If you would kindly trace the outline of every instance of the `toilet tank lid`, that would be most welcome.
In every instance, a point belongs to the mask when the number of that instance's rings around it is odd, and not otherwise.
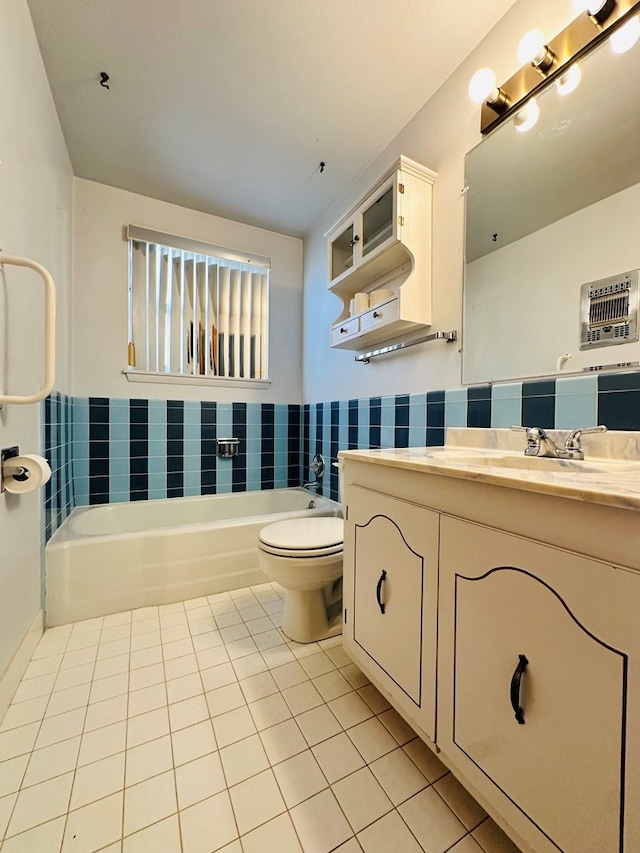
[[[343,542],[344,528],[343,520],[335,517],[314,517],[312,518],[297,518],[273,523],[262,529],[259,536],[260,540],[269,546],[292,550],[305,550],[322,548],[339,545]]]

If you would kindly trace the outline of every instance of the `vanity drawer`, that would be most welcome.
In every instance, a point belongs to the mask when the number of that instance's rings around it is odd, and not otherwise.
[[[398,298],[394,299],[376,306],[361,316],[360,321],[360,330],[363,332],[375,329],[381,326],[385,326],[399,318],[399,309]]]
[[[331,329],[331,335],[330,342],[332,346],[339,345],[341,341],[347,340],[360,332],[360,317],[355,317],[337,324]]]

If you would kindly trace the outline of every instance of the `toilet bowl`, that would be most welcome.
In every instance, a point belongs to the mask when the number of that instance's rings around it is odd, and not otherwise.
[[[343,520],[335,517],[294,518],[271,524],[262,529],[259,535],[259,555],[261,568],[270,580],[277,582],[285,589],[283,624],[282,629],[286,636],[297,642],[307,643],[337,635],[342,631]]]

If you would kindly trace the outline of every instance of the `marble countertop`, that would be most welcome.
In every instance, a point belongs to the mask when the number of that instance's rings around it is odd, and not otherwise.
[[[616,431],[583,436],[584,461],[524,456],[525,438],[523,433],[500,429],[448,428],[445,446],[368,450],[340,451],[341,459],[358,461],[550,495],[575,500],[640,511],[640,433]],[[548,430],[548,434],[561,446],[568,432]]]

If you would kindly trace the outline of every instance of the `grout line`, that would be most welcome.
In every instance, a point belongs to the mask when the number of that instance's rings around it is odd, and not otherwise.
[[[212,717],[206,694],[213,691],[206,691],[204,683],[203,674],[207,669],[214,669],[221,665],[225,665],[230,663],[236,680],[230,684],[237,684],[241,692],[245,704],[236,709],[229,709],[232,711],[244,707],[248,709],[255,727],[255,721],[250,705],[272,696],[279,696],[289,712],[290,716],[285,719],[272,724],[263,729],[257,730],[249,735],[236,741],[232,741],[230,745],[239,743],[249,737],[253,737],[257,734],[261,747],[265,753],[268,764],[268,769],[276,783],[278,789],[282,797],[282,790],[278,781],[277,777],[274,772],[274,768],[293,757],[307,753],[311,754],[319,767],[323,778],[327,785],[322,788],[320,792],[316,792],[298,803],[293,808],[308,800],[312,797],[323,791],[330,790],[339,807],[342,811],[340,804],[333,792],[333,787],[322,768],[318,763],[313,752],[313,747],[319,744],[310,745],[303,733],[302,737],[306,745],[301,751],[280,761],[273,762],[266,753],[262,737],[262,733],[284,722],[292,722],[300,729],[297,723],[297,718],[308,711],[326,706],[334,718],[340,730],[339,734],[348,734],[349,729],[353,728],[368,720],[377,720],[382,723],[381,717],[390,709],[385,709],[377,714],[366,700],[359,692],[364,688],[370,686],[370,684],[361,685],[360,687],[356,687],[343,673],[344,669],[353,665],[351,661],[345,663],[341,666],[335,662],[328,652],[334,647],[339,647],[339,643],[332,641],[327,645],[314,644],[318,647],[310,654],[306,654],[299,657],[294,653],[294,647],[297,645],[292,643],[282,634],[281,627],[275,623],[271,616],[279,614],[266,614],[275,628],[249,636],[253,639],[261,634],[270,633],[273,629],[277,630],[282,639],[282,643],[262,649],[258,646],[255,651],[249,653],[238,658],[233,659],[229,658],[226,662],[202,669],[200,665],[194,643],[195,636],[204,636],[208,633],[214,632],[205,632],[205,634],[191,634],[191,627],[193,623],[186,619],[186,625],[188,632],[188,638],[183,639],[190,639],[191,651],[176,658],[165,659],[164,646],[175,641],[171,640],[166,644],[162,642],[162,626],[160,622],[160,630],[161,640],[160,647],[162,660],[161,660],[164,677],[164,696],[166,704],[167,715],[169,710],[168,681],[187,676],[184,675],[176,675],[171,679],[167,679],[167,674],[166,665],[169,660],[180,660],[180,658],[193,655],[195,658],[197,669],[195,673],[188,673],[185,675],[198,675],[202,692],[196,695],[202,698],[207,705],[208,716],[207,718],[211,725],[214,735],[214,740],[216,748],[213,752],[218,754],[220,760],[222,772],[225,783],[228,796],[231,789],[228,785],[227,779],[227,775],[220,757],[220,751],[221,749],[215,736],[215,729],[213,725],[213,721],[216,717]],[[334,673],[339,673],[346,680],[349,687],[348,691],[337,696],[331,696],[331,698],[326,698],[318,691],[321,700],[320,704],[300,712],[298,714],[294,714],[284,695],[284,691],[294,687],[310,684],[317,690],[316,681],[326,675],[330,675]],[[372,716],[363,721],[354,724],[346,728],[335,716],[330,708],[329,703],[344,696],[352,695],[351,694],[357,695],[365,704],[371,712]],[[259,675],[270,675],[275,685],[275,691],[265,696],[261,696],[251,702],[244,693],[242,682]],[[130,689],[131,681],[131,674],[136,670],[131,670],[130,666],[131,660],[131,650],[130,646],[133,635],[132,630],[133,621],[131,618],[128,623],[129,627],[129,651],[128,655],[129,661],[129,667],[127,671],[127,680],[129,688],[127,691],[127,713],[124,721],[126,729],[125,748],[125,763],[123,781],[123,805],[121,831],[121,840],[124,839],[124,794],[126,790],[126,774],[127,758],[126,754],[128,750],[128,734],[129,720],[134,718],[129,718],[130,699],[130,695],[133,691]],[[292,663],[297,663],[304,673],[304,680],[296,683],[281,687],[274,677],[273,673],[279,669],[283,669]],[[319,654],[325,654],[331,664],[331,669],[324,673],[318,675],[312,676],[306,671],[302,663],[305,657],[311,657]],[[248,657],[255,654],[260,654],[263,668],[259,672],[241,677],[236,665],[244,658]],[[262,652],[267,652],[272,649],[276,650],[280,649],[284,650],[286,648],[295,660],[289,660],[282,663],[278,663],[274,666],[273,664],[270,665]],[[177,811],[173,814],[177,814],[179,822],[179,830],[182,845],[182,828],[180,820],[180,813],[178,797],[175,758],[173,747],[173,731],[169,726],[169,735],[173,767],[176,802],[176,807]],[[103,620],[100,629],[100,637],[98,643],[98,651],[96,651],[96,656],[93,662],[93,675],[89,685],[89,692],[88,697],[92,695],[94,683],[113,676],[107,676],[103,675],[100,679],[95,679],[95,673],[98,662],[99,649],[104,633],[108,628],[105,628]],[[76,761],[76,766],[74,770],[74,778],[71,786],[70,793],[69,806],[73,792],[73,788],[75,784],[75,777],[78,766],[77,759],[78,761],[83,738],[87,732],[85,731],[86,721],[89,706],[89,697],[87,703],[84,708],[84,717],[82,729],[80,735],[80,743],[78,749],[78,755]],[[444,799],[435,788],[435,784],[430,781],[427,777],[424,777],[426,783],[424,787],[420,789],[419,793],[429,787],[433,787],[439,797],[445,804],[449,810],[453,813],[463,826],[462,822],[455,812]],[[354,743],[354,748],[364,762],[364,767],[351,772],[337,781],[341,781],[348,778],[366,767],[370,770],[370,766],[376,759],[368,762],[358,749]],[[399,749],[403,750],[403,754],[411,759],[411,756],[406,753],[403,747],[407,745],[398,742],[392,732],[385,726],[385,728],[389,733],[395,743],[394,749],[382,755],[387,755]],[[241,612],[236,605],[236,601],[248,600],[249,596],[238,595],[240,596],[230,596],[228,600],[232,604],[237,611],[241,616]],[[206,596],[207,604],[211,613],[212,623],[215,626],[214,631],[219,634],[218,624],[214,613],[212,604]],[[369,826],[386,815],[394,811],[398,813],[398,806],[392,803],[392,808],[383,815],[378,817],[366,826]],[[297,837],[297,831],[291,817],[291,813],[292,809],[288,808],[285,802],[285,811],[279,814],[287,814],[293,826]],[[64,651],[55,673],[54,686],[61,671],[61,667],[65,652]],[[228,656],[228,650],[227,645],[233,645],[234,640],[230,640],[227,644],[223,640],[221,644]],[[245,625],[256,618],[264,618],[255,616],[251,619],[246,619],[242,617],[242,622],[237,624]],[[49,695],[49,699],[45,707],[45,714],[53,695],[56,691],[52,688]],[[43,715],[38,728],[38,733],[34,742],[34,746],[45,718]],[[64,841],[64,832],[66,829],[66,825],[70,812],[68,808],[65,818],[65,828],[62,838]],[[203,756],[199,756],[180,766],[186,766],[202,757]],[[268,819],[258,826],[262,826],[280,815],[276,815]],[[29,755],[29,760],[26,766],[28,768],[33,752],[36,751],[33,747]],[[68,646],[70,639],[73,635],[72,631],[68,637],[65,647],[65,651]],[[384,786],[378,782],[387,797],[391,799]],[[173,612],[185,612],[185,617],[188,612],[183,603],[182,611],[170,611]],[[467,830],[465,826],[465,835],[473,833],[477,827],[471,830]],[[189,726],[179,730],[182,731],[190,728],[200,723],[193,723]],[[235,811],[232,806],[237,833],[238,829],[237,820],[235,816]],[[350,838],[354,838],[358,844],[357,833],[353,832]],[[166,820],[167,815],[150,825],[154,825],[162,820]],[[165,631],[177,626],[171,625],[166,625]],[[104,799],[108,796],[113,796],[110,794],[100,798],[93,802],[99,802],[99,800]],[[413,794],[401,802],[405,802],[417,794]],[[109,697],[109,699],[100,701],[107,701],[123,694],[117,694],[116,697]],[[324,743],[328,738],[324,738],[317,743]],[[104,726],[101,726],[91,731],[98,731]],[[142,827],[138,832],[148,829],[148,827]],[[256,599],[260,605],[268,602],[260,602],[259,599]],[[240,784],[248,780],[242,780],[235,784]],[[193,620],[194,623],[202,621],[201,619]],[[154,738],[150,741],[144,743],[152,742],[159,738]],[[251,778],[258,774],[253,774],[246,778]],[[105,727],[114,724],[108,722]],[[22,790],[22,785],[18,792],[18,796]],[[259,827],[253,827],[250,831],[253,831]],[[351,829],[351,826],[347,818],[347,823]],[[115,755],[119,754],[121,750],[113,754]],[[146,688],[137,688],[138,691]],[[6,826],[9,827],[10,819]],[[158,617],[162,614],[158,611]],[[115,627],[121,626],[109,626],[109,628]],[[106,658],[103,660],[109,660],[112,658]],[[78,666],[86,666],[86,664],[82,664]],[[60,743],[65,741],[58,741],[55,743]],[[252,603],[251,607],[257,606]],[[187,699],[192,698],[197,697],[187,697]],[[186,700],[176,700],[177,702]],[[417,765],[417,769],[422,773]],[[28,831],[35,827],[30,827]],[[64,689],[73,689],[71,688],[61,688]],[[73,685],[75,687],[82,685]],[[192,805],[197,805],[197,803],[193,803]],[[249,608],[241,608],[245,610]],[[161,774],[153,774],[156,776]],[[377,781],[377,777],[373,774]],[[367,827],[363,827],[360,831]],[[112,640],[107,641],[112,643]],[[53,717],[58,716],[53,714]],[[76,735],[71,736],[76,738]],[[68,740],[68,737],[63,740]],[[415,740],[415,737],[410,740]],[[15,797],[17,802],[18,797]],[[197,802],[202,802],[202,799]],[[402,803],[397,804],[402,806]],[[165,737],[163,735],[158,737]],[[203,607],[206,605],[200,605]],[[244,640],[245,638],[239,638]],[[223,687],[226,685],[220,685]],[[411,762],[415,765],[415,762]],[[75,667],[69,668],[74,669]],[[240,838],[239,832],[238,837]],[[334,735],[329,736],[333,737]]]

